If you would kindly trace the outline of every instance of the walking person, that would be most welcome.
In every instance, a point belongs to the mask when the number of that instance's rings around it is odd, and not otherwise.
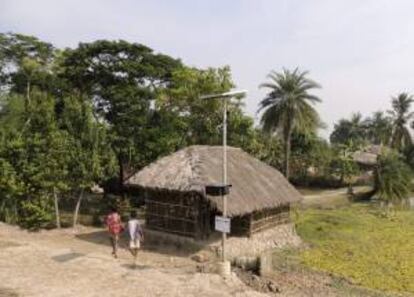
[[[108,230],[110,234],[110,239],[112,247],[112,255],[116,258],[118,257],[117,254],[119,238],[120,234],[123,230],[124,228],[122,223],[121,218],[117,211],[116,207],[111,207],[111,211],[106,218],[106,223]]]
[[[137,218],[137,214],[136,211],[131,211],[130,216],[130,218],[128,222],[128,228],[130,239],[129,248],[130,246],[130,251],[134,258],[134,264],[136,264],[136,260],[139,248],[140,248],[141,242],[144,238],[143,232],[139,222]]]

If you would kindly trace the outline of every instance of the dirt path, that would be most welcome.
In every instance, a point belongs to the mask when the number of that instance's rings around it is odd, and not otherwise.
[[[131,257],[126,250],[121,250],[119,259],[114,259],[109,255],[110,251],[105,234],[101,229],[85,228],[76,236],[69,230],[63,231],[45,231],[38,233],[30,233],[0,223],[0,296],[37,296],[41,297],[54,296],[191,296],[235,296],[244,297],[267,296],[251,290],[234,275],[225,280],[217,275],[196,273],[195,263],[189,259],[188,255],[180,255],[167,250],[159,251],[143,251],[139,256],[139,262],[134,269],[131,261]]]
[[[313,207],[328,208],[345,205],[349,204],[348,194],[348,188],[339,188],[341,189],[329,190],[322,190],[307,192],[309,191],[304,191],[303,196],[304,196],[303,205],[306,207]],[[370,187],[364,186],[356,186],[358,187],[353,187],[354,193],[358,194],[366,192],[370,190]]]
[[[318,198],[335,196],[337,195],[346,194],[348,190],[348,188],[342,188],[340,189],[334,190],[330,190],[324,191],[320,193],[316,194],[304,195],[305,198],[310,199]]]

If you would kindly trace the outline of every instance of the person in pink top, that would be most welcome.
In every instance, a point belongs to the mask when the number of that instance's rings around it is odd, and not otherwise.
[[[112,207],[111,210],[110,214],[107,215],[106,220],[106,224],[110,235],[110,239],[113,251],[112,250],[112,255],[116,258],[117,258],[117,254],[119,238],[121,232],[123,232],[124,228],[122,223],[121,218],[117,211],[116,207]]]

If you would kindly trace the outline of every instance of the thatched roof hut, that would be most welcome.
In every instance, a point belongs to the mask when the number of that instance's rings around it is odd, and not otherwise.
[[[232,186],[228,199],[228,216],[235,216],[241,215],[255,211],[281,206],[300,201],[303,197],[287,180],[279,171],[255,158],[238,148],[227,147],[228,158],[228,181]],[[212,184],[222,181],[222,146],[203,146],[199,145],[188,147],[166,157],[162,158],[141,170],[126,181],[126,185],[138,185],[145,188],[160,189],[188,192],[193,191],[203,194],[206,185]],[[219,211],[222,211],[221,197],[205,196]]]
[[[147,228],[170,233],[198,238],[206,238],[214,229],[214,219],[215,215],[222,213],[222,197],[207,195],[205,189],[207,185],[220,183],[222,179],[222,146],[205,146],[197,145],[188,147],[156,161],[129,178],[125,183],[126,187],[139,189],[145,191],[146,217]],[[232,234],[238,234],[249,235],[253,233],[288,221],[290,204],[301,201],[302,196],[279,171],[255,158],[238,148],[227,147],[228,169],[228,182],[232,187],[228,196],[227,209],[228,216],[232,218],[231,226]]]
[[[376,165],[377,163],[378,156],[380,156],[383,151],[387,149],[386,147],[379,145],[370,145],[366,147],[353,153],[352,157],[355,162],[365,167],[372,167]]]

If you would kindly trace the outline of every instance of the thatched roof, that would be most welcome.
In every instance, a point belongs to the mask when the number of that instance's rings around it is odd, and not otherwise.
[[[162,158],[146,167],[128,179],[125,184],[131,186],[138,186],[146,188],[182,191],[196,191],[204,195],[218,210],[222,211],[221,197],[214,197],[205,195],[205,186],[222,182],[222,146],[191,146]],[[228,200],[228,216],[235,216],[255,211],[287,204],[301,200],[302,196],[287,180],[279,171],[255,158],[238,148],[228,147],[227,151],[228,157],[228,183],[232,185]]]
[[[367,152],[361,151],[355,151],[352,156],[354,161],[360,164],[368,166],[372,166],[376,165],[378,155]]]
[[[377,163],[377,159],[383,150],[386,150],[387,148],[380,145],[369,145],[361,150],[355,151],[352,155],[354,161],[360,164],[367,166],[375,166]]]

